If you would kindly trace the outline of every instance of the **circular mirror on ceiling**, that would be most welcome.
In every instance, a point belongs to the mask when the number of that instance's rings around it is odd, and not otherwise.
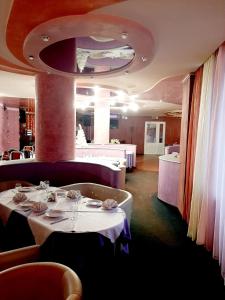
[[[60,71],[78,74],[92,74],[112,71],[121,69],[131,63],[135,56],[135,52],[133,48],[122,41],[118,41],[110,38],[104,38],[91,36],[89,37],[81,37],[66,39],[52,44],[43,49],[40,53],[40,59],[50,67]]]

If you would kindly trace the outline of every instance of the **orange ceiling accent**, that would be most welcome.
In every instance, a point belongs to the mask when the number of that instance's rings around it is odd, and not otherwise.
[[[1,57],[0,58],[0,70],[5,70],[7,69],[16,73],[21,73],[22,70],[22,73],[27,72],[25,73],[34,74],[34,72],[30,70],[23,67],[18,67],[18,65],[13,64]]]
[[[49,1],[43,0],[36,1],[26,0],[14,0],[13,6],[11,12],[8,23],[6,35],[6,39],[7,45],[11,52],[21,61],[28,64],[23,55],[23,44],[24,40],[29,32],[35,27],[40,24],[51,19],[63,16],[72,15],[79,15],[84,14],[96,9],[109,5],[125,1],[126,0],[79,0],[66,0],[62,1],[48,0]]]

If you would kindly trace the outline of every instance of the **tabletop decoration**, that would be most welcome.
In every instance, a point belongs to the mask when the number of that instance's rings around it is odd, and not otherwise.
[[[107,210],[111,209],[116,208],[118,205],[117,201],[113,199],[105,199],[107,200],[103,201],[102,206],[103,209],[109,209]]]
[[[56,194],[55,192],[52,192],[48,193],[47,199],[48,197],[48,202],[56,202],[56,197],[57,199]]]
[[[75,199],[79,200],[81,198],[81,194],[79,190],[69,190],[67,194],[67,198],[68,197],[72,199]]]
[[[31,208],[33,212],[38,213],[42,212],[46,210],[47,210],[48,207],[46,203],[44,202],[40,202],[42,201],[33,203],[32,207]]]
[[[23,202],[28,199],[27,197],[24,193],[20,192],[16,193],[13,197],[13,201],[17,204]]]

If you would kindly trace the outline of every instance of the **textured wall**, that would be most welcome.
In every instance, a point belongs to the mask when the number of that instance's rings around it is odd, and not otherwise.
[[[18,108],[14,108],[6,107],[0,106],[0,153],[5,150],[7,150],[11,148],[18,149],[19,149],[19,110]]]

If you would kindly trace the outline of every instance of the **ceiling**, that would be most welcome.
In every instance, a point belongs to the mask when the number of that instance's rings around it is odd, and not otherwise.
[[[210,54],[214,52],[225,39],[225,0],[134,0],[121,1],[117,0],[82,0],[78,1],[70,0],[59,1],[51,0],[41,0],[37,1],[25,0],[0,0],[0,99],[2,103],[8,100],[4,97],[11,97],[26,98],[35,98],[35,74],[44,71],[58,74],[62,72],[49,67],[40,59],[39,54],[45,47],[59,41],[71,38],[92,36],[105,39],[109,38],[121,42],[126,42],[135,52],[134,58],[131,62],[112,72],[101,72],[97,74],[65,74],[65,76],[74,76],[77,86],[98,86],[107,88],[111,91],[121,90],[125,93],[123,98],[125,102],[133,101],[136,94],[135,102],[140,106],[139,115],[159,115],[171,111],[177,111],[181,109],[182,93],[182,80],[206,61]],[[51,38],[46,45],[40,38],[40,33],[47,35]],[[78,97],[78,101],[84,101],[84,97]],[[29,60],[29,56],[34,56],[34,61]],[[117,99],[117,103],[123,101]]]

